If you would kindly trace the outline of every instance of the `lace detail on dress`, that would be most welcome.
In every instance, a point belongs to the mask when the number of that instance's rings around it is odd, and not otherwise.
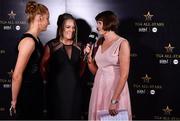
[[[71,59],[72,53],[72,45],[64,45],[64,48],[69,59]]]

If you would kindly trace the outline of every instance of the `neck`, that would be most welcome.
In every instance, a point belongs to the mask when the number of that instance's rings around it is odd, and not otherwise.
[[[108,31],[104,34],[104,38],[106,41],[110,41],[115,40],[116,37],[117,39],[117,34],[113,31]]]
[[[68,45],[69,45],[73,44],[73,40],[69,39],[64,39],[60,40],[63,44]]]
[[[36,39],[40,33],[39,29],[38,31],[38,26],[34,24],[30,24],[29,28],[27,32],[28,33],[32,34]]]

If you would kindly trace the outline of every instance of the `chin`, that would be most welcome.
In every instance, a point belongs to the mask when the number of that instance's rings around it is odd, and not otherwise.
[[[48,29],[46,28],[41,31],[46,31]]]
[[[99,34],[102,35],[105,33],[101,31],[100,32],[99,30]]]
[[[101,35],[102,35],[106,32],[100,30],[97,32]]]
[[[74,37],[72,36],[67,36],[68,39],[72,39]]]

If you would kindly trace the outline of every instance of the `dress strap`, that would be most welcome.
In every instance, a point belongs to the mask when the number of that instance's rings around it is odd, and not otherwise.
[[[119,54],[119,50],[120,50],[121,43],[124,39],[120,37],[116,42],[115,41],[113,53],[114,55]]]
[[[40,42],[39,37],[37,40],[32,34],[28,33],[24,33],[21,38],[21,40],[27,37],[33,38],[32,39],[36,42],[34,43],[38,43],[39,40]]]

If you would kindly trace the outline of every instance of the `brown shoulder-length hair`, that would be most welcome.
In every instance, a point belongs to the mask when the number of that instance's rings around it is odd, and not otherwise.
[[[68,13],[64,13],[64,14],[59,15],[57,22],[57,26],[56,39],[58,40],[62,38],[63,38],[63,34],[65,23],[66,20],[71,19],[74,21],[75,27],[75,33],[73,39],[73,41],[74,39],[77,44],[77,28],[76,19],[73,17],[74,16]]]
[[[95,17],[96,22],[97,21],[102,21],[103,23],[103,29],[106,31],[111,31],[109,30],[113,31],[117,32],[117,31],[119,24],[119,20],[117,16],[111,11],[104,11],[100,13]]]

